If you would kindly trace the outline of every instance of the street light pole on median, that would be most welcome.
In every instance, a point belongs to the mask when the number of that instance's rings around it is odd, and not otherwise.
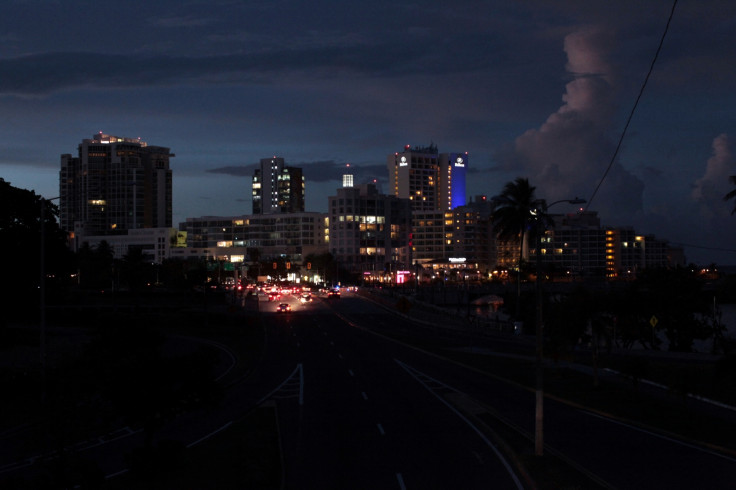
[[[40,275],[39,282],[40,314],[40,346],[39,351],[40,355],[42,386],[42,402],[45,403],[46,399],[46,376],[47,368],[46,363],[47,359],[46,336],[46,312],[45,291],[46,287],[45,252],[45,229],[46,201],[51,201],[59,199],[61,197],[55,197],[48,199],[41,197],[40,208]]]
[[[543,406],[544,395],[543,382],[544,377],[543,362],[543,328],[541,266],[541,241],[546,228],[542,214],[555,204],[565,202],[571,204],[581,204],[587,202],[583,199],[576,198],[567,200],[560,200],[547,205],[542,200],[540,203],[542,208],[531,212],[537,221],[535,241],[536,267],[536,323],[535,327],[536,345],[536,378],[535,401],[535,456],[543,456],[544,437],[543,424],[544,417]]]

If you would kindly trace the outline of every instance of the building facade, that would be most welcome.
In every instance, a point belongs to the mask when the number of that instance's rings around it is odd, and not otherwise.
[[[254,214],[301,213],[305,212],[305,180],[301,168],[286,166],[283,158],[275,157],[260,159],[260,168],[255,170],[252,180],[252,209]]]
[[[674,260],[673,250],[666,241],[658,239],[652,235],[639,235],[631,227],[602,227],[596,212],[581,211],[564,215],[552,215],[554,225],[547,230],[540,244],[540,261],[549,273],[557,277],[582,277],[635,278],[637,273],[643,269],[684,265],[684,257],[680,263]],[[529,249],[529,259],[533,264],[536,260],[536,248],[530,244]]]
[[[342,269],[355,273],[368,274],[379,272],[385,272],[389,274],[393,271],[408,269],[411,263],[411,209],[409,200],[387,195],[380,194],[374,184],[364,184],[356,187],[346,187],[337,189],[337,195],[328,198],[328,207],[330,230],[330,241],[329,250]]]
[[[648,268],[668,267],[675,265],[684,265],[684,260],[679,263],[675,261],[672,251],[668,245],[667,241],[661,240],[652,235],[639,235],[629,226],[624,228],[605,228],[606,244],[606,275],[610,278],[634,278],[639,271]]]
[[[101,132],[88,139],[84,139],[78,147],[78,155],[61,154],[60,183],[60,215],[61,227],[68,232],[93,236],[124,235],[130,230],[145,228],[170,228],[172,224],[172,174],[169,166],[172,155],[169,148],[149,145],[137,138],[127,138],[108,135]]]
[[[462,153],[446,153],[440,154],[438,171],[439,173],[439,194],[438,201],[441,210],[451,210],[457,207],[466,205],[466,175],[468,160],[468,152]]]
[[[465,269],[472,270],[474,276],[488,276],[496,266],[496,244],[490,214],[469,204],[446,211],[422,212],[414,212],[412,222],[412,247],[414,264],[427,268],[436,269],[444,264],[452,264],[452,269]]]
[[[174,228],[140,228],[134,230],[130,230],[124,235],[107,235],[97,236],[76,234],[72,243],[72,249],[76,252],[85,245],[93,249],[97,248],[103,241],[109,245],[115,259],[123,259],[134,250],[139,250],[144,261],[151,263],[160,264],[165,260],[175,256],[174,250],[186,246],[183,235]]]
[[[540,250],[541,254],[540,260],[544,266],[558,276],[569,277],[602,277],[606,268],[606,238],[605,231],[601,226],[597,213],[587,211],[560,215],[552,215],[554,225],[546,231],[545,236],[541,240]],[[530,245],[529,250],[530,261],[535,261],[536,248]]]
[[[466,204],[465,180],[468,162],[468,153],[446,153],[440,154],[436,146],[431,145],[425,148],[406,146],[402,152],[398,152],[387,157],[387,166],[389,181],[389,193],[397,197],[410,200],[412,209],[419,212],[451,210],[455,207]]]
[[[187,249],[174,251],[174,256],[180,258],[217,258],[233,262],[255,261],[257,257],[248,257],[257,254],[259,260],[270,260],[274,258],[285,258],[292,262],[302,263],[305,255],[326,253],[329,241],[327,215],[323,213],[307,212],[261,215],[256,214],[230,217],[208,216],[188,219],[179,225],[179,231],[186,234]]]

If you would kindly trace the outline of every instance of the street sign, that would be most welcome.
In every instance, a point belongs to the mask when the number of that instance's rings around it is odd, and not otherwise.
[[[656,316],[652,315],[649,322],[652,327],[655,328],[658,322],[658,318],[657,320]]]

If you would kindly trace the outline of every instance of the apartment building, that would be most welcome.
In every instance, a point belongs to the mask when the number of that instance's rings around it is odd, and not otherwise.
[[[169,167],[170,160],[174,155],[169,148],[149,145],[139,138],[118,137],[100,132],[79,144],[77,156],[62,153],[60,169],[60,225],[66,232],[100,236],[109,235],[124,235],[130,230],[145,228],[170,228],[172,224],[172,173]]]

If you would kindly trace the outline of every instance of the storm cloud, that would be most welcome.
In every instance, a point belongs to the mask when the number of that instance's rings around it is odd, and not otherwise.
[[[564,104],[537,129],[530,129],[515,139],[513,150],[501,156],[507,168],[517,169],[520,175],[528,175],[532,184],[537,186],[539,197],[552,201],[577,197],[588,199],[602,178],[616,147],[612,138],[613,116],[617,108],[615,93],[613,68],[605,59],[613,34],[602,28],[591,27],[567,35],[563,46],[568,58],[566,69],[572,80],[567,83],[562,98]],[[641,210],[643,182],[615,161],[601,187],[594,209],[608,215],[629,215]]]

